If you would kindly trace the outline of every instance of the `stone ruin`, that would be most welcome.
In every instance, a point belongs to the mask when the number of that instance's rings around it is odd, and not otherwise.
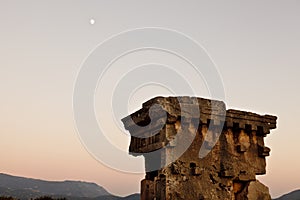
[[[141,182],[141,200],[212,200],[216,199],[229,200],[271,200],[269,189],[256,179],[256,175],[262,175],[266,173],[266,162],[265,157],[269,155],[270,149],[264,145],[264,138],[272,129],[276,128],[276,116],[266,115],[259,115],[254,113],[230,109],[226,110],[225,104],[221,101],[192,97],[156,97],[144,103],[142,109],[122,119],[125,127],[131,134],[131,141],[129,149],[130,154],[134,156],[144,156],[145,160],[146,176]],[[181,149],[180,145],[184,145],[181,141],[188,140],[192,138],[186,149]]]

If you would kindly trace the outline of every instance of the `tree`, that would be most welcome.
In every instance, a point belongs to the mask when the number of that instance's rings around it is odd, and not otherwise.
[[[2,196],[1,195],[0,200],[18,200],[12,197],[8,197]]]
[[[39,197],[34,200],[66,200],[66,198],[56,198],[56,199],[49,196],[42,196],[44,197]]]

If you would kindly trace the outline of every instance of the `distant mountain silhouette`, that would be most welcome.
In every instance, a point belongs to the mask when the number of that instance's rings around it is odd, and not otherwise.
[[[54,181],[47,181],[35,179],[13,176],[1,173],[0,174],[0,196],[11,196],[22,200],[26,200],[32,198],[36,198],[41,196],[64,197],[71,200],[87,200],[91,199],[96,200],[121,200],[119,199],[128,200],[139,200],[139,194],[131,195],[127,197],[118,197],[114,196],[109,193],[102,187],[94,183],[85,182],[79,181],[60,181],[62,182]]]
[[[278,198],[273,200],[300,200],[300,190],[295,190],[297,191],[293,191]]]

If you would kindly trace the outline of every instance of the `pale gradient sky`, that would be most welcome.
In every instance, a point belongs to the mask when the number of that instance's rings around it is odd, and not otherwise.
[[[73,87],[81,64],[92,49],[109,37],[125,30],[144,27],[159,27],[177,30],[191,37],[204,46],[218,67],[224,83],[227,107],[251,111],[263,114],[273,114],[278,116],[278,126],[266,139],[266,144],[272,149],[271,156],[267,158],[267,175],[258,178],[268,186],[273,198],[300,187],[300,161],[297,148],[300,138],[300,105],[300,81],[299,77],[300,71],[300,1],[282,1],[201,1],[49,1],[26,1],[1,0],[0,5],[0,25],[1,29],[0,40],[0,77],[1,83],[0,114],[0,172],[23,176],[53,180],[75,179],[95,182],[104,187],[111,193],[123,195],[139,192],[139,187],[143,174],[136,175],[123,173],[110,169],[99,163],[85,150],[77,136],[73,119],[72,102]],[[142,92],[137,94],[136,100],[131,102],[129,111],[139,108],[145,97]],[[96,23],[92,26],[89,19],[95,19]],[[160,95],[166,91],[159,91]]]

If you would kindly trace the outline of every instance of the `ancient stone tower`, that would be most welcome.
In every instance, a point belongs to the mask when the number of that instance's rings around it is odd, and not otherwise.
[[[131,133],[130,153],[135,156],[143,155],[145,159],[146,174],[145,178],[141,183],[141,200],[212,200],[216,199],[229,200],[271,200],[268,188],[256,180],[256,175],[266,174],[266,164],[265,157],[269,155],[270,149],[264,145],[264,137],[270,133],[270,129],[276,128],[276,116],[260,115],[248,112],[236,110],[226,110],[224,102],[192,97],[157,97],[144,103],[141,109],[122,120],[126,129]]]

